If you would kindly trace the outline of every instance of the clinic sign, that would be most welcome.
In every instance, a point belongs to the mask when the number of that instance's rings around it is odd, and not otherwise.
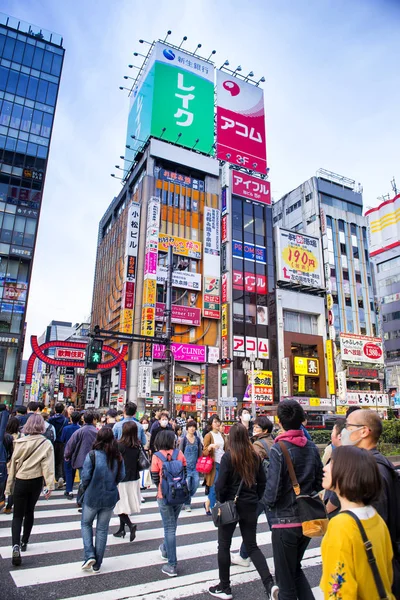
[[[340,345],[341,357],[344,362],[377,364],[384,365],[384,359],[382,339],[378,338],[353,334],[344,334],[340,333]]]
[[[270,182],[238,171],[232,170],[232,194],[238,196],[259,202],[266,204],[271,204],[271,199]]]
[[[275,236],[276,244],[277,268],[277,280],[289,284],[301,285],[308,288],[325,289],[322,257],[319,239],[311,236],[299,234],[288,230],[276,228]]]
[[[265,174],[267,169],[264,102],[264,94],[261,88],[231,76],[223,71],[217,71],[217,158],[221,160]]]
[[[187,344],[171,343],[171,350],[176,361],[196,363],[206,363],[206,346]],[[165,360],[165,345],[155,344],[153,346],[153,359],[158,360]]]

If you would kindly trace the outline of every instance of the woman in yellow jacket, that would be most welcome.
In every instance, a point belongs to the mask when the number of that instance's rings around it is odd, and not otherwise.
[[[320,586],[323,591],[325,600],[379,600],[379,594],[358,526],[353,516],[342,511],[348,511],[359,518],[368,538],[371,543],[377,565],[388,599],[395,600],[395,596],[391,592],[393,577],[392,559],[393,555],[391,540],[386,524],[371,504],[378,499],[382,484],[375,458],[369,451],[352,446],[343,446],[334,450],[332,460],[324,468],[323,488],[337,492],[341,505],[341,512],[330,521],[327,532],[322,542],[321,550],[323,571]]]

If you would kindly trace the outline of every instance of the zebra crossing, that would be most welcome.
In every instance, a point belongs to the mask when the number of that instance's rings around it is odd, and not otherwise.
[[[22,556],[22,567],[12,567],[11,562],[11,515],[0,514],[0,597],[9,600],[146,600],[172,600],[189,598],[195,600],[207,597],[208,587],[218,581],[217,554],[217,533],[210,517],[205,516],[203,505],[205,498],[201,489],[192,500],[192,512],[181,511],[177,533],[178,561],[178,577],[171,580],[161,572],[162,561],[158,548],[163,538],[163,528],[155,497],[155,488],[143,493],[145,500],[140,515],[135,515],[132,519],[138,526],[136,540],[131,543],[128,536],[116,539],[112,534],[117,530],[119,523],[118,516],[111,519],[105,557],[100,574],[80,571],[83,556],[79,514],[74,501],[67,500],[61,491],[55,491],[49,500],[39,499],[35,513],[35,523],[27,550]],[[235,600],[250,598],[257,600],[264,598],[262,585],[252,563],[249,568],[231,565],[231,579]],[[305,554],[303,565],[317,600],[323,597],[318,587],[321,570],[321,558],[319,544],[313,541]],[[271,537],[264,515],[259,519],[258,542],[267,558],[269,566],[273,572]],[[232,541],[232,551],[238,551],[241,541],[238,529]]]

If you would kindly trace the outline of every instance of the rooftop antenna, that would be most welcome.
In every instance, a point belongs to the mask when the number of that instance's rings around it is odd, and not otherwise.
[[[181,48],[183,44],[187,39],[187,36],[184,36],[178,48]]]
[[[393,178],[390,183],[391,183],[392,189],[396,197],[397,194],[398,196],[398,190],[396,184],[395,178],[393,175]]]
[[[170,30],[168,30],[166,36],[163,41],[165,42],[163,43],[165,43],[168,37],[168,36],[172,34],[172,31]]]

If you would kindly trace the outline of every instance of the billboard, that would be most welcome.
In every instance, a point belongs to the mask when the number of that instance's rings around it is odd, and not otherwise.
[[[265,247],[249,243],[236,240],[233,240],[232,245],[232,255],[235,257],[240,258],[251,261],[266,264],[266,251]]]
[[[201,242],[196,241],[165,234],[160,234],[158,238],[158,250],[162,252],[167,252],[170,245],[173,245],[173,253],[179,255],[201,260],[202,246]]]
[[[351,406],[353,405],[377,407],[378,406],[390,406],[389,398],[388,394],[383,393],[375,391],[357,391],[351,392],[347,391],[345,396],[343,399],[339,399],[339,403],[343,405],[347,405]]]
[[[247,401],[251,399],[252,389],[252,385],[254,385],[254,398],[256,403],[271,404],[273,403],[273,375],[271,371],[263,371],[255,370],[252,378],[251,374],[248,374],[248,384],[244,396],[243,401]]]
[[[309,376],[319,376],[319,362],[318,358],[310,358],[295,356],[294,359],[294,374],[298,375]]]
[[[271,197],[270,182],[247,174],[245,173],[233,170],[232,173],[232,194],[266,204],[271,204]]]
[[[141,335],[154,336],[155,332],[156,299],[157,295],[156,289],[157,285],[158,240],[160,213],[160,203],[158,198],[153,197],[148,200],[147,210],[144,275],[142,303]],[[144,382],[144,372],[142,369],[143,380]]]
[[[176,361],[187,362],[202,363],[206,363],[206,348],[205,346],[189,344],[171,343],[171,350]],[[163,360],[165,357],[165,345],[155,344],[153,346],[153,358],[156,360]]]
[[[259,295],[266,295],[268,291],[267,280],[266,276],[259,274],[255,275],[252,273],[233,270],[232,285],[233,289],[240,290],[244,290],[250,293],[256,293]]]
[[[265,174],[267,170],[264,104],[264,95],[262,89],[233,77],[222,71],[217,71],[217,158],[221,160]]]
[[[269,359],[269,343],[268,339],[264,338],[246,337],[237,335],[233,335],[233,356],[249,357],[253,354],[257,358]]]
[[[369,249],[371,257],[378,255],[386,250],[396,247],[400,245],[400,193],[392,199],[384,202],[376,208],[368,210],[364,215],[368,217],[369,225]]]
[[[195,326],[200,326],[201,322],[201,310],[198,308],[178,305],[172,304],[172,323],[182,324],[186,325]],[[165,317],[165,309],[166,305],[163,303],[156,303],[156,321],[164,321]]]
[[[135,294],[135,287],[136,267],[139,241],[140,219],[140,205],[134,202],[129,206],[127,222],[127,229],[125,246],[124,271],[123,285],[119,331],[126,333],[132,333],[133,329],[133,313]]]
[[[282,282],[294,284],[312,288],[325,289],[322,257],[319,239],[314,237],[297,233],[279,228],[276,229],[277,280]]]
[[[204,214],[203,237],[203,275],[204,279],[203,298],[203,316],[207,318],[216,319],[220,319],[220,306],[221,302],[220,293],[220,259],[221,237],[221,217],[220,210],[214,208],[204,207]]]
[[[383,346],[381,338],[377,338],[352,334],[344,334],[340,333],[340,347],[342,360],[346,362],[366,363],[383,365],[384,363]]]
[[[172,286],[175,287],[197,291],[201,291],[201,274],[184,271],[174,271],[172,275]],[[166,267],[159,266],[157,270],[157,284],[164,284],[167,280],[168,275],[168,271]]]

